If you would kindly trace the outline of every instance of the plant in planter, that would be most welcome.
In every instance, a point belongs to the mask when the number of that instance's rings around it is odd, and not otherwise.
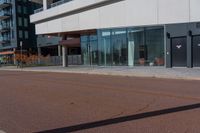
[[[140,66],[141,65],[145,65],[145,59],[144,58],[140,58],[139,61]]]

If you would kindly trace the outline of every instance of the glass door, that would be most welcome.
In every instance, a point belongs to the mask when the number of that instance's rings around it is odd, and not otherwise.
[[[83,65],[97,65],[98,63],[98,51],[97,40],[97,36],[95,35],[85,35],[87,36],[82,36],[81,39],[81,49],[82,55]]]
[[[90,36],[89,45],[89,51],[87,51],[91,54],[89,54],[90,58],[89,56],[90,60],[90,65],[97,65],[98,63],[98,49],[97,40],[97,36],[96,35],[92,35]]]

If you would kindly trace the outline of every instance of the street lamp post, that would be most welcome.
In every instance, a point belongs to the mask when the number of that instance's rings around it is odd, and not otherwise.
[[[21,68],[23,67],[22,64],[23,66],[22,61],[22,53],[23,43],[24,42],[20,41],[20,56],[21,64]]]

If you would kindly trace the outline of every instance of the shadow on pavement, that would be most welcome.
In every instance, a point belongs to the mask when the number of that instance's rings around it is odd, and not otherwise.
[[[116,124],[129,121],[133,121],[135,120],[158,116],[172,113],[185,111],[195,109],[200,108],[200,103],[196,103],[198,104],[187,105],[185,106],[181,106],[173,108],[166,109],[154,111],[143,113],[132,115],[126,116],[115,118],[109,119],[93,122],[80,124],[67,127],[60,128],[49,130],[37,132],[38,133],[60,133],[73,132],[81,130],[89,129],[99,127],[115,124]]]

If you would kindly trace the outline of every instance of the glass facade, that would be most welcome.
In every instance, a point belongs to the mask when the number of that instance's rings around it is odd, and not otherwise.
[[[112,58],[113,56],[112,61],[112,65],[115,66],[120,66],[127,65],[128,61],[128,54],[127,39],[127,34],[126,29],[114,29],[116,30],[112,30]]]
[[[85,65],[89,65],[112,66],[164,66],[164,27],[160,26],[161,27],[153,27],[131,28],[122,28],[112,29],[98,30],[97,35],[83,36],[81,38],[81,44],[83,63]]]
[[[164,31],[163,27],[153,27],[149,28],[136,28],[128,29],[128,44],[129,49],[128,53],[129,57],[129,66],[145,65],[150,66],[160,66],[164,65]]]
[[[111,38],[111,30],[105,30],[100,32],[99,33],[98,45],[99,61],[99,65],[104,66],[110,66],[112,63],[112,53]]]
[[[98,51],[97,47],[98,49],[97,44],[98,44],[97,41],[97,36],[95,35],[83,35],[85,36],[81,36],[81,48],[82,56],[83,64],[86,65],[98,65]]]

